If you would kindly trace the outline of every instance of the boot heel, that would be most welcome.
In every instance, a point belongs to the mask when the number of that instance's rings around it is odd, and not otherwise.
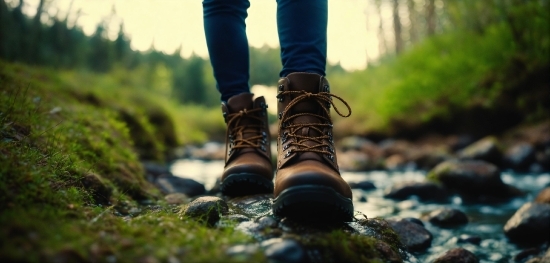
[[[290,217],[295,220],[304,221],[329,222],[348,222],[353,220],[353,205],[352,200],[341,195],[330,187],[315,185],[301,185],[288,188],[280,193],[278,197],[273,200],[273,211],[276,216],[281,217]]]

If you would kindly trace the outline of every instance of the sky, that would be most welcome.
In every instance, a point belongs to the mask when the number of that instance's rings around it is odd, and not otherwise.
[[[132,48],[143,51],[149,49],[153,42],[156,49],[172,54],[181,44],[183,57],[188,57],[193,53],[204,57],[208,57],[203,28],[202,11],[202,0],[49,0],[47,13],[53,16],[64,17],[69,13],[69,24],[75,23],[87,34],[91,34],[95,31],[96,25],[102,21],[107,21],[110,37],[116,37],[120,23],[124,23],[124,29],[131,40]],[[364,69],[366,65],[367,54],[371,60],[378,58],[378,40],[374,28],[378,26],[378,18],[374,19],[374,9],[367,4],[373,1],[357,0],[329,0],[328,41],[327,59],[331,63],[340,62],[343,67],[348,70]],[[274,47],[279,46],[276,25],[276,0],[250,0],[251,6],[248,11],[247,26],[247,34],[250,45],[256,47],[267,45]],[[25,0],[24,13],[33,16],[40,0]],[[11,0],[12,4],[19,0]],[[80,15],[76,14],[80,9]]]

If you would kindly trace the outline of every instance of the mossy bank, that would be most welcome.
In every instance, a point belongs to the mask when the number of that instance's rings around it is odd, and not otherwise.
[[[237,245],[258,243],[255,238],[231,227],[210,227],[186,218],[178,218],[180,207],[168,204],[158,190],[146,180],[141,160],[153,160],[159,162],[171,157],[171,148],[189,141],[200,141],[204,135],[185,125],[192,125],[193,121],[182,122],[176,111],[159,98],[130,85],[112,89],[116,82],[109,82],[105,76],[74,72],[62,72],[0,62],[0,192],[0,255],[3,260],[16,261],[42,261],[73,262],[81,261],[136,262],[182,262],[243,261],[262,262],[267,260],[261,249],[242,258],[228,256],[228,249]],[[372,237],[353,236],[343,231],[337,231],[313,245],[324,255],[321,261],[332,260],[358,261],[371,252],[380,256],[377,252],[362,244],[372,244]],[[348,253],[336,253],[344,244]],[[350,236],[347,243],[340,242],[344,235]],[[216,120],[211,127],[220,127]]]

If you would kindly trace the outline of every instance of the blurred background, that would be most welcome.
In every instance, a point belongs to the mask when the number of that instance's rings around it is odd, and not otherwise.
[[[327,76],[333,87],[332,91],[349,102],[353,110],[352,117],[345,119],[336,119],[336,132],[339,136],[356,135],[367,136],[375,140],[391,137],[416,138],[428,133],[447,134],[467,134],[478,137],[500,132],[519,124],[544,121],[550,118],[550,89],[549,85],[550,41],[549,0],[502,0],[488,1],[466,0],[333,0],[329,2],[328,51]],[[139,101],[152,101],[170,115],[176,127],[174,144],[201,143],[211,140],[222,140],[224,127],[219,108],[219,97],[208,58],[202,25],[202,1],[30,0],[2,0],[0,4],[0,60],[48,68],[63,81],[98,98],[115,96],[121,105],[130,97],[140,96]],[[251,1],[247,26],[250,47],[251,69],[250,84],[254,93],[274,99],[274,92],[271,87],[276,84],[281,66],[275,20],[276,1]],[[148,112],[147,104],[127,100],[136,107]]]

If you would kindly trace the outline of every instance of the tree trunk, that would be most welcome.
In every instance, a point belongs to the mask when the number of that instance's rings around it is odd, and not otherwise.
[[[395,53],[398,54],[403,50],[402,26],[400,19],[399,12],[399,0],[394,0],[392,1],[393,17],[393,22],[395,45]]]
[[[409,16],[409,24],[410,22],[409,31],[409,38],[411,43],[415,43],[416,42],[418,38],[417,31],[417,13],[415,9],[415,1],[413,0],[407,0],[407,4]]]
[[[386,53],[388,49],[387,43],[384,32],[383,22],[383,18],[381,10],[381,0],[375,0],[376,8],[379,18],[378,36],[379,46],[379,54],[381,55]]]
[[[426,17],[427,31],[427,35],[430,36],[434,34],[435,34],[436,23],[435,10],[435,0],[426,0]]]

